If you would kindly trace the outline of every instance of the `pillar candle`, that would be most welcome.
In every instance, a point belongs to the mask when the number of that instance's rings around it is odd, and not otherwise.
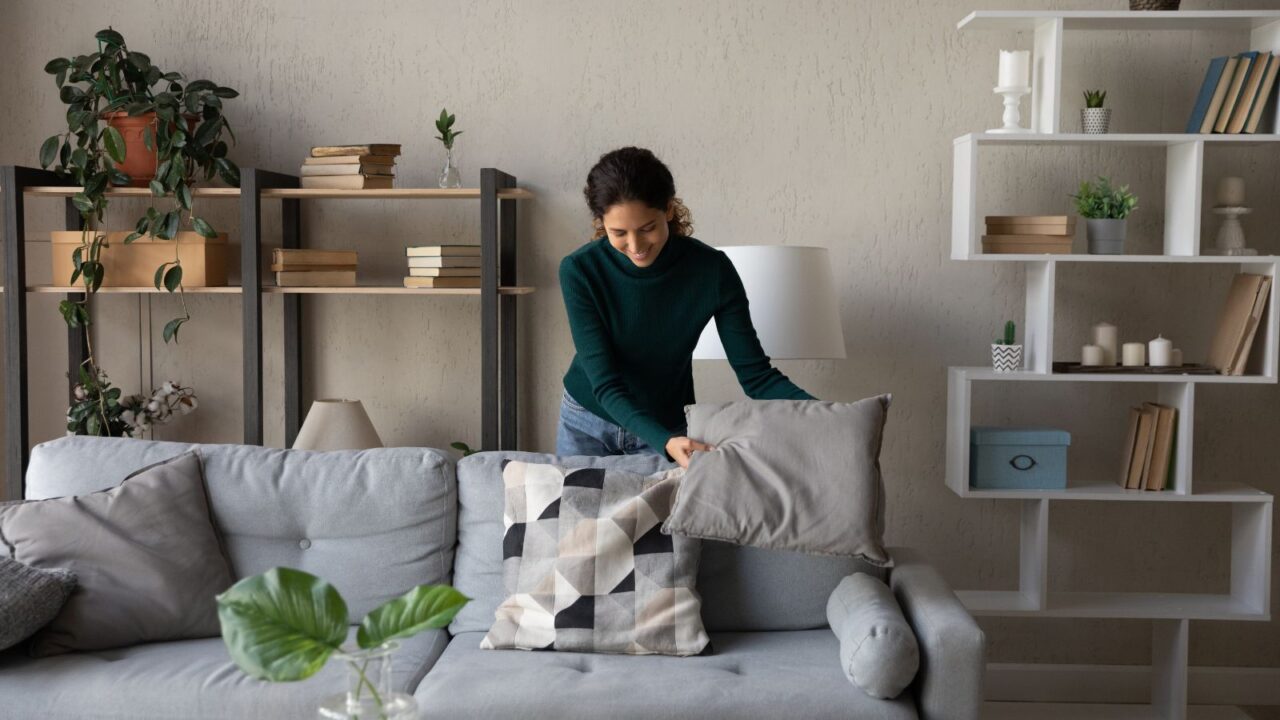
[[[1026,87],[1030,86],[1029,63],[1030,52],[1025,50],[1012,51],[1000,50],[998,87]]]
[[[1182,367],[1183,363],[1183,354],[1181,350],[1175,347],[1171,352],[1171,365],[1174,367]]]
[[[1100,366],[1104,365],[1105,358],[1104,349],[1097,345],[1084,345],[1082,348],[1082,365],[1087,366]]]
[[[1150,365],[1154,367],[1167,367],[1173,365],[1172,358],[1172,342],[1160,336],[1148,342],[1148,350]]]
[[[1122,353],[1123,365],[1127,367],[1132,366],[1141,366],[1145,365],[1145,355],[1146,345],[1139,342],[1124,343],[1122,347]]]
[[[1223,177],[1219,182],[1217,190],[1217,202],[1219,206],[1230,207],[1240,207],[1245,205],[1245,186],[1244,179],[1239,177]]]
[[[1117,359],[1118,334],[1116,326],[1104,322],[1093,325],[1093,344],[1103,348],[1103,365],[1115,366]]]

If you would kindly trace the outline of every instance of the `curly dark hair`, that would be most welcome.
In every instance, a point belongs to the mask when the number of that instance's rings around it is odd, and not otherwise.
[[[604,235],[602,217],[609,207],[623,202],[638,201],[653,209],[666,211],[669,205],[674,208],[674,217],[667,225],[671,234],[689,236],[693,231],[691,213],[675,193],[674,179],[668,167],[649,150],[635,147],[623,147],[604,154],[589,172],[584,194],[592,218],[593,230],[596,237]]]

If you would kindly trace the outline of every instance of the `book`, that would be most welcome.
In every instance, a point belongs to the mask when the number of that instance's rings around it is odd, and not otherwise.
[[[274,248],[272,256],[272,265],[318,266],[355,266],[358,261],[358,254],[354,251],[322,250],[285,248]]]
[[[1250,319],[1259,305],[1259,294],[1265,295],[1264,284],[1269,288],[1269,278],[1263,275],[1240,273],[1235,276],[1219,317],[1208,355],[1207,364],[1218,369],[1221,374],[1232,374],[1239,358],[1241,349],[1249,332]],[[1265,296],[1261,303],[1265,304]]]
[[[1133,460],[1142,409],[1135,407],[1129,407],[1129,420],[1127,438],[1125,445],[1125,455],[1119,478],[1119,486],[1127,489],[1130,470]]]
[[[352,156],[370,155],[385,156],[398,156],[401,152],[401,146],[397,144],[365,144],[361,145],[319,146],[311,148],[311,157]]]
[[[342,156],[306,157],[303,162],[304,166],[321,165],[340,165],[355,164],[375,166],[395,166],[395,156],[389,155],[340,155]]]
[[[322,271],[276,272],[276,282],[279,287],[316,287],[339,286],[354,286],[356,282],[356,271]]]
[[[481,270],[477,267],[455,267],[449,268],[409,267],[409,275],[415,277],[479,277]]]
[[[1186,128],[1186,133],[1191,134],[1199,133],[1201,128],[1208,113],[1228,59],[1227,56],[1215,58],[1211,61]]]
[[[1224,67],[1208,109],[1199,129],[1199,133],[1207,134],[1212,132],[1239,62],[1239,57],[1229,57]]]
[[[1060,215],[1029,215],[999,216],[991,215],[985,217],[985,221],[988,226],[995,225],[1015,224],[1022,225],[1074,225],[1075,221],[1074,216]]]
[[[481,286],[479,277],[427,277],[409,276],[404,278],[404,286],[408,288],[477,288]]]
[[[1271,282],[1269,277],[1264,276],[1260,286],[1246,326],[1244,338],[1236,352],[1232,365],[1232,375],[1244,375],[1254,339],[1267,303]]]
[[[1172,464],[1172,454],[1174,447],[1174,433],[1177,409],[1169,406],[1152,403],[1146,403],[1145,405],[1155,408],[1157,414],[1152,446],[1151,458],[1144,474],[1142,486],[1145,490],[1157,491],[1165,489]]]
[[[389,175],[366,176],[362,175],[342,175],[338,176],[301,176],[301,188],[309,189],[388,189],[392,187],[393,177]]]
[[[269,269],[273,272],[304,272],[327,271],[357,271],[357,265],[306,264],[293,263],[272,263]]]
[[[1271,105],[1272,92],[1276,85],[1277,73],[1280,68],[1280,56],[1273,54],[1266,73],[1259,88],[1258,94],[1244,129],[1245,133],[1252,134],[1257,132],[1264,114]]]
[[[987,254],[1070,254],[1072,245],[1072,235],[983,235],[982,240],[982,253]]]
[[[480,245],[423,245],[406,247],[406,256],[411,257],[468,256],[480,257]]]
[[[394,176],[394,165],[363,165],[358,163],[348,164],[303,165],[299,170],[302,177],[319,176],[372,175]]]
[[[1239,61],[1230,85],[1224,98],[1222,106],[1214,125],[1213,133],[1225,133],[1233,113],[1246,79],[1258,54],[1257,52],[1240,53]]]
[[[409,268],[479,268],[481,260],[479,256],[420,256],[407,258]]]
[[[1262,80],[1265,75],[1272,57],[1270,52],[1262,52],[1257,55],[1242,89],[1226,130],[1227,134],[1238,134],[1243,131],[1258,94]]]
[[[1125,488],[1130,489],[1141,489],[1144,473],[1153,450],[1155,422],[1158,414],[1154,408],[1143,406],[1139,412],[1139,422],[1128,471]]]
[[[1007,236],[1030,235],[1056,237],[1061,236],[1074,236],[1075,224],[1000,224],[986,223],[987,233],[994,236]]]

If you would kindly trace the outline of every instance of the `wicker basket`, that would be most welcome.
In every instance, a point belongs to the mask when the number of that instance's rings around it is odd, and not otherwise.
[[[1179,9],[1180,4],[1180,0],[1129,0],[1130,11],[1175,11]]]

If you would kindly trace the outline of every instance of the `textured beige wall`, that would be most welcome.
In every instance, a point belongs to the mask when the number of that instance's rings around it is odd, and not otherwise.
[[[923,548],[958,587],[1016,586],[1017,504],[959,500],[942,486],[946,365],[984,363],[990,336],[1006,317],[1022,318],[1023,269],[948,261],[952,138],[998,123],[999,105],[991,96],[997,48],[1031,45],[1027,35],[954,31],[972,1],[748,2],[94,2],[7,2],[0,10],[0,163],[34,163],[39,142],[60,125],[60,105],[41,65],[52,56],[84,51],[94,31],[110,23],[158,63],[234,86],[243,94],[226,108],[241,140],[233,155],[242,165],[293,171],[311,144],[390,140],[404,144],[399,184],[430,185],[442,159],[429,121],[443,104],[458,114],[464,183],[475,185],[480,166],[503,167],[539,196],[521,208],[520,280],[540,289],[520,303],[521,448],[552,449],[561,376],[573,352],[556,280],[557,261],[588,237],[580,190],[588,167],[599,154],[623,143],[650,146],[670,164],[702,238],[712,244],[801,243],[830,247],[848,346],[847,361],[779,363],[799,384],[824,399],[852,400],[886,390],[897,396],[883,458],[890,489],[890,540]],[[306,300],[307,396],[359,396],[388,444],[437,446],[478,439],[478,300],[330,297]],[[1221,507],[1128,504],[1053,506],[1052,585],[1076,589],[1225,589],[1229,518]],[[157,330],[175,309],[171,298],[113,298],[99,300],[103,364],[128,391],[170,376],[197,386],[201,410],[158,433],[160,437],[235,442],[240,436],[240,306],[234,297],[192,297],[194,320],[177,348],[146,344],[138,332],[148,322]],[[1087,85],[1110,88],[1117,130],[1179,130],[1209,56],[1242,50],[1247,39],[1223,33],[1107,33],[1066,39],[1064,129],[1076,128],[1077,93]],[[1193,358],[1202,351],[1229,271],[1218,268],[1061,267],[1058,292],[1058,353],[1070,357],[1093,321],[1109,317],[1130,337],[1174,336]],[[1163,228],[1163,152],[1005,149],[986,161],[980,211],[1063,211],[1075,181],[1102,172],[1132,183],[1143,199],[1132,229],[1134,247],[1155,249]],[[303,220],[312,247],[357,247],[366,279],[395,280],[404,244],[477,239],[475,204],[375,202],[308,203]],[[1277,388],[1204,388],[1197,396],[1197,477],[1237,477],[1278,492]],[[976,399],[978,420],[1055,422],[1077,433],[1072,463],[1112,473],[1125,401],[1150,399],[1127,388],[1015,386],[983,390]],[[1144,622],[987,621],[993,660],[1142,663],[1149,658],[1149,626]],[[31,298],[34,441],[59,435],[65,351],[52,297]],[[1278,624],[1195,623],[1194,664],[1280,666]],[[1210,149],[1210,179],[1229,171],[1246,175],[1255,200],[1273,192],[1280,178],[1272,151]],[[31,277],[48,277],[46,235],[61,219],[58,203],[45,200],[31,212]],[[741,398],[727,365],[698,364],[695,377],[702,400]],[[279,342],[268,338],[269,443],[281,443]],[[1248,221],[1263,249],[1280,253],[1273,207]],[[996,2],[1003,7],[1122,7],[1120,0],[1100,2]],[[264,299],[268,334],[279,328],[279,300]],[[212,213],[235,236],[237,210],[231,205]],[[1233,5],[1186,0],[1193,9]]]

